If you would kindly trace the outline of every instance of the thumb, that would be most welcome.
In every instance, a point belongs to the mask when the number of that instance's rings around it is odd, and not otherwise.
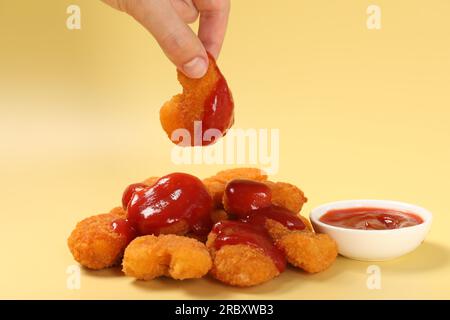
[[[206,73],[208,66],[208,57],[205,48],[199,39],[195,34],[176,12],[169,0],[142,0],[140,1],[132,1],[126,10],[131,15],[151,33],[157,41],[167,56],[177,67],[181,71],[187,76],[191,78],[201,78]]]

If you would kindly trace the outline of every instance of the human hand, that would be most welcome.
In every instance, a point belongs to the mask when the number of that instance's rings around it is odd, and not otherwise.
[[[224,39],[230,7],[230,0],[101,0],[111,6],[132,16],[152,34],[169,59],[175,64],[177,68],[190,78],[200,78],[206,73],[208,66],[207,50],[217,59]],[[200,16],[198,36],[192,31],[188,24],[196,21]]]

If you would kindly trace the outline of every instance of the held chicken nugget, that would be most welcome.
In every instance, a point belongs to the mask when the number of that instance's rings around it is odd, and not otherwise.
[[[338,252],[336,243],[328,234],[317,234],[308,230],[302,231],[294,231],[286,228],[278,222],[273,220],[266,221],[266,227],[269,233],[274,240],[276,246],[284,252],[289,263],[309,273],[315,273],[320,272],[330,267],[337,257]]]
[[[187,77],[179,71],[177,72],[179,81],[183,88],[183,92],[175,96],[169,101],[164,104],[160,111],[160,120],[163,128],[172,141],[182,146],[197,146],[208,145],[215,142],[221,136],[225,135],[228,129],[233,125],[234,119],[234,104],[232,96],[225,79],[221,73],[213,57],[208,53],[209,61],[209,67],[205,75],[200,79],[191,79]],[[189,133],[189,138],[180,132],[176,129],[186,129]],[[206,131],[210,129],[215,129],[216,133],[208,132]],[[206,136],[212,133],[212,137]]]
[[[151,186],[157,182],[160,177],[152,176],[148,178],[143,181],[142,183],[148,186]]]
[[[203,277],[210,269],[212,264],[210,255],[204,244],[194,239],[175,235],[163,235],[157,236],[150,235],[137,238],[131,242],[125,251],[123,262],[123,272],[127,275],[143,280],[150,280],[161,276],[165,276],[179,280]]]
[[[85,267],[92,269],[101,269],[113,266],[120,263],[125,248],[135,235],[134,231],[126,222],[123,216],[113,213],[108,213],[92,216],[85,219],[78,223],[68,239],[68,246],[75,260]]]
[[[257,168],[235,168],[233,169],[224,170],[219,172],[214,176],[204,179],[203,181],[208,191],[213,199],[215,207],[218,208],[222,207],[222,200],[225,190],[227,183],[235,179],[245,179],[257,181],[267,181],[267,176],[265,172]]]
[[[284,270],[286,263],[283,253],[273,245],[272,241],[263,229],[253,227],[252,225],[236,221],[223,221],[216,224],[208,237],[207,246],[211,253],[213,260],[213,265],[210,273],[213,277],[222,282],[231,285],[241,287],[247,287],[261,284],[270,280],[277,276]]]

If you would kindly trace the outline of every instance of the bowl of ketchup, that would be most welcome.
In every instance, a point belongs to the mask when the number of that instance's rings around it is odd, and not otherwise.
[[[414,205],[397,201],[381,200],[345,200],[322,205],[312,210],[310,214],[310,219],[317,232],[329,234],[337,242],[339,253],[346,257],[358,260],[369,261],[382,261],[397,258],[414,250],[423,242],[431,226],[432,214],[424,208]]]

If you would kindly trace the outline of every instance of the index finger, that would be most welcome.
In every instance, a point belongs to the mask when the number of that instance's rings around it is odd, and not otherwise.
[[[230,0],[194,0],[195,5],[200,14],[200,21],[199,25],[198,36],[206,49],[208,51],[217,59],[221,49],[225,36],[230,8]]]

